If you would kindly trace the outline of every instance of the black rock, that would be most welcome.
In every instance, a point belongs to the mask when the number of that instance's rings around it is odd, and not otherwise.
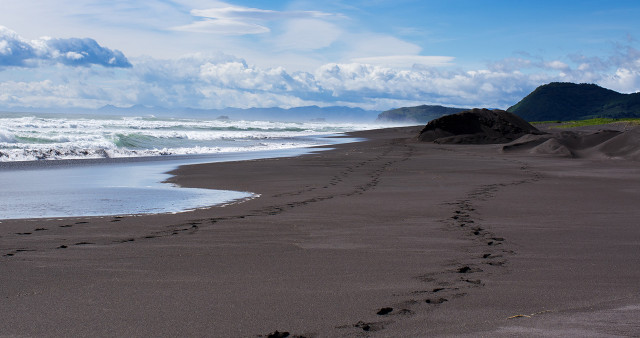
[[[516,115],[505,111],[499,110],[477,109],[478,108],[451,115],[444,116],[435,120],[430,121],[423,129],[418,136],[419,140],[429,142],[455,144],[490,144],[507,143],[517,139],[527,134],[544,134],[527,122]]]

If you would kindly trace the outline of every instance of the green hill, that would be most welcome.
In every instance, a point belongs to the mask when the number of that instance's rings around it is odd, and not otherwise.
[[[519,102],[506,110],[519,116],[528,121],[560,121],[577,120],[593,118],[635,118],[640,117],[640,93],[624,94],[600,87],[594,84],[585,84],[563,83],[554,82],[539,87]]]
[[[379,114],[376,120],[378,122],[411,123],[422,124],[445,115],[454,114],[463,111],[468,110],[468,108],[454,108],[437,105],[420,105],[422,106],[410,107],[406,107],[385,111]]]

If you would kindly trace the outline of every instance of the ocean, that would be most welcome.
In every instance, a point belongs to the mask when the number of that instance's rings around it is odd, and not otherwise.
[[[230,120],[218,120],[141,117],[82,116],[51,114],[0,114],[0,162],[73,159],[134,157],[205,154],[273,150],[316,146],[324,143],[317,136],[357,130],[371,129],[381,127],[374,124],[332,123],[322,122],[303,122],[299,123],[285,122]]]
[[[377,124],[310,122],[305,123],[141,117],[125,117],[49,114],[0,113],[0,215],[0,219],[48,218],[182,212],[259,196],[251,192],[245,192],[180,188],[161,182],[170,177],[165,173],[183,164],[189,164],[299,155],[310,151],[309,147],[353,141],[326,137],[350,131],[380,128]]]

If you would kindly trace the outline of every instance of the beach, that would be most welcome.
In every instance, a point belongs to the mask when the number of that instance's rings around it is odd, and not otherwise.
[[[503,152],[500,145],[435,144],[416,140],[422,125],[349,133],[365,141],[333,145],[330,149],[296,157],[191,165],[174,170],[169,182],[182,186],[258,193],[259,197],[185,213],[2,221],[0,225],[0,319],[0,336],[179,336],[252,337],[273,335],[313,337],[528,336],[640,336],[640,243],[637,203],[640,199],[639,162],[607,158],[576,158],[520,152]]]

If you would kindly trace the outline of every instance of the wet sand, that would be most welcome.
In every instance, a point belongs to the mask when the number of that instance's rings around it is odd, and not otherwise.
[[[606,159],[576,159],[520,153],[503,153],[497,145],[441,145],[416,141],[420,126],[354,133],[368,141],[334,146],[332,150],[297,157],[186,166],[175,171],[172,181],[183,186],[249,191],[262,196],[250,201],[179,214],[47,220],[3,221],[0,225],[0,336],[265,336],[276,332],[308,337],[377,336],[640,336],[640,228],[638,224],[640,193],[640,166],[634,161]]]

